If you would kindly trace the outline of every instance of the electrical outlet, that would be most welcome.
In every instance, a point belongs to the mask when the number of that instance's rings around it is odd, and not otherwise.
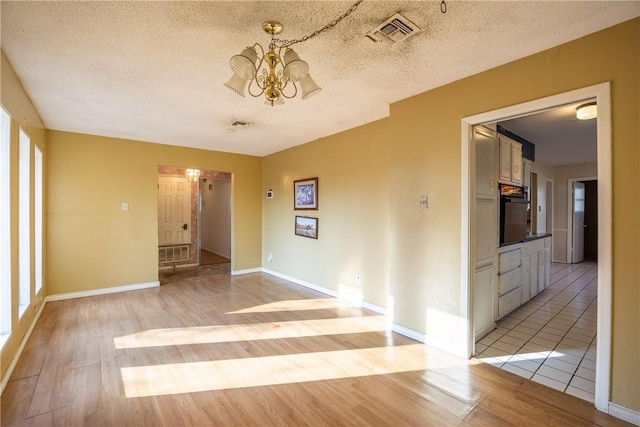
[[[270,264],[273,260],[272,254],[270,253],[269,253],[268,257],[268,261]]]
[[[358,273],[355,277],[356,284],[360,284],[361,282],[361,277]]]
[[[121,210],[124,211],[128,211],[129,209],[129,204],[125,202],[123,203],[121,203]]]

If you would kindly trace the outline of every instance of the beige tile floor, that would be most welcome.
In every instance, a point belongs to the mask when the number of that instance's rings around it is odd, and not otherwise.
[[[597,263],[588,262],[570,265],[553,263],[552,267],[551,286],[531,300],[499,321],[496,329],[479,341],[476,345],[476,358],[531,380],[594,403],[595,377],[597,308]]]

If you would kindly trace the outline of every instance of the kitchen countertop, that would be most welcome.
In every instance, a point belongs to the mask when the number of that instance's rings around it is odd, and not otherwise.
[[[535,233],[537,234],[532,234],[527,236],[522,242],[527,242],[543,238],[550,237],[553,235],[550,233]]]
[[[519,242],[514,243],[510,243],[506,245],[502,245],[498,248],[500,253],[507,252],[507,251],[521,247],[523,243],[525,243],[544,238],[553,236],[551,233],[537,233],[529,235],[523,240]]]

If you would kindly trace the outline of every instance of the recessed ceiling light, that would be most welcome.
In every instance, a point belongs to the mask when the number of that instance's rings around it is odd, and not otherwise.
[[[597,117],[597,106],[596,102],[592,102],[580,105],[576,110],[576,118],[580,120],[587,120],[592,119]]]

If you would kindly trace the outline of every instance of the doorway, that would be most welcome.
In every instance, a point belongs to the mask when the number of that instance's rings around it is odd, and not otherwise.
[[[473,300],[475,245],[475,209],[474,178],[473,174],[475,157],[475,147],[473,143],[473,126],[525,115],[588,99],[595,99],[598,105],[597,130],[597,159],[599,199],[598,208],[598,257],[597,274],[598,278],[597,323],[597,358],[598,362],[595,372],[595,408],[608,413],[610,392],[611,334],[611,307],[612,303],[611,278],[611,211],[612,174],[611,167],[611,116],[610,83],[603,83],[597,85],[469,117],[462,118],[462,150],[463,154],[462,181],[462,220],[463,224],[462,247],[462,284],[461,295],[462,315],[467,320],[465,354],[470,358],[474,349]]]
[[[219,273],[230,273],[232,258],[231,220],[232,214],[231,173],[204,169],[200,169],[200,178],[194,182],[189,182],[185,176],[185,167],[158,166],[158,259],[160,271],[196,269],[201,266],[204,258],[205,266],[217,266],[206,271],[195,272],[194,275],[207,275],[212,272]],[[206,255],[202,255],[203,243],[203,236]],[[167,234],[169,229],[174,234]]]
[[[217,178],[201,178],[199,189],[198,218],[198,236],[199,266],[229,263],[231,258],[231,179]]]
[[[598,262],[598,186],[596,178],[586,179],[574,180],[570,188],[573,188],[572,207],[572,220],[571,253],[568,258],[572,263],[576,263],[584,261],[594,262]]]

